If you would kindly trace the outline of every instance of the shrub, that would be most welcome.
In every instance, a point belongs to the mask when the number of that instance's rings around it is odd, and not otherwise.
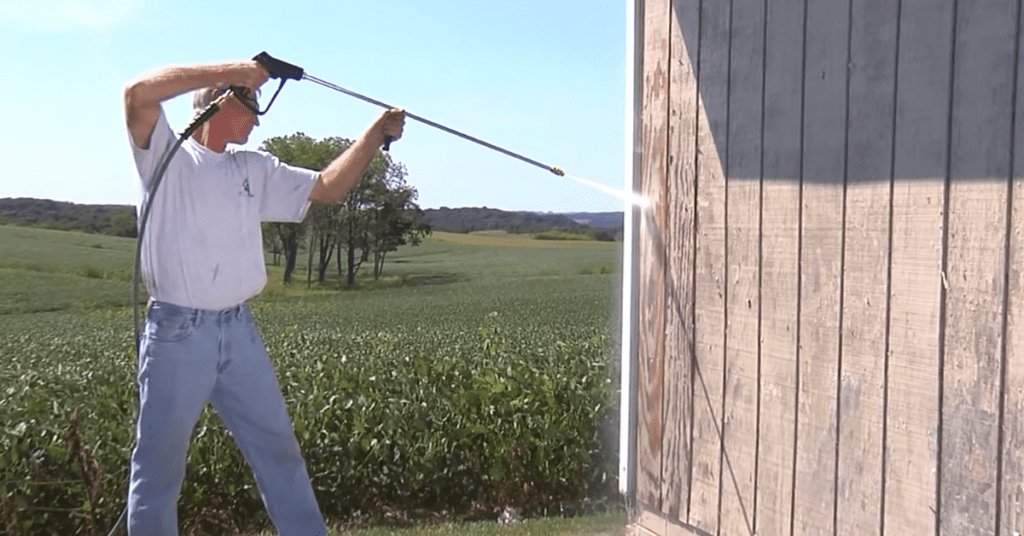
[[[493,293],[454,294],[439,288],[381,290],[366,294],[373,307],[352,307],[355,292],[256,302],[252,306],[278,375],[321,507],[329,519],[412,517],[424,511],[464,517],[494,516],[507,505],[535,514],[551,506],[614,492],[616,401],[606,317],[610,300],[603,281],[587,277],[570,286],[562,279],[537,279],[487,286]],[[0,315],[0,357],[0,479],[5,483],[0,502],[0,525],[10,535],[67,534],[70,526],[84,535],[109,528],[123,509],[135,417],[135,356],[130,333],[130,311]],[[215,413],[206,411],[195,428],[178,514],[185,530],[200,533],[249,532],[267,524],[250,471]]]

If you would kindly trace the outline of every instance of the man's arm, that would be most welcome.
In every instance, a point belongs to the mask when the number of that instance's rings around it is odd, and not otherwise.
[[[270,76],[256,61],[241,61],[211,64],[189,65],[175,65],[157,69],[146,73],[126,84],[124,91],[125,115],[129,132],[135,145],[140,148],[148,149],[152,133],[159,116],[161,102],[193,90],[225,84],[244,86],[256,91]]]
[[[405,111],[398,109],[392,109],[384,112],[370,125],[360,138],[323,169],[309,197],[310,201],[320,203],[338,203],[358,181],[371,162],[379,147],[383,144],[386,137],[390,137],[396,140],[402,136]]]

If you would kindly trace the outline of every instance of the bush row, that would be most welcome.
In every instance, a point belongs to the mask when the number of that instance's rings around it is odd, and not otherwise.
[[[354,308],[333,298],[256,302],[253,308],[275,365],[321,508],[331,520],[438,515],[455,517],[496,515],[506,505],[537,513],[552,505],[614,492],[616,395],[605,316],[609,305],[603,292],[559,293],[552,289],[524,296],[506,294],[459,305],[440,292],[425,292],[422,299],[410,300],[381,293],[376,309]],[[123,508],[135,414],[134,359],[127,312],[96,312],[85,315],[50,313],[0,316],[0,331],[13,334],[0,340],[0,423],[0,476],[4,483],[0,527],[8,534],[101,533],[105,534]],[[178,512],[183,529],[209,533],[255,530],[267,524],[250,471],[213,411],[206,411],[196,426]]]

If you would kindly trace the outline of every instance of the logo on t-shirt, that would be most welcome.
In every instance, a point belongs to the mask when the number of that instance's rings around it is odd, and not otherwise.
[[[243,188],[248,197],[253,197],[252,193],[251,193],[248,179],[243,180]]]

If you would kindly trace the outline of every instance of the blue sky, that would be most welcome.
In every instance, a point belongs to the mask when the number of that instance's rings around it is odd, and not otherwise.
[[[574,0],[427,0],[227,2],[143,0],[0,0],[0,33],[2,40],[0,99],[5,105],[0,138],[0,197],[35,197],[86,203],[136,203],[139,190],[123,120],[122,89],[126,81],[150,69],[173,63],[197,63],[250,58],[261,50],[305,68],[308,73],[598,183],[621,189],[624,180],[626,1]],[[392,157],[407,166],[409,183],[418,189],[423,208],[478,206],[506,209],[567,212],[622,210],[622,200],[413,121],[408,121],[404,138],[392,146]],[[302,132],[314,137],[357,137],[381,109],[306,81],[289,81],[247,146],[254,149],[267,137]],[[164,105],[173,128],[181,130],[190,116],[190,99],[185,95]],[[267,98],[278,83],[272,79],[262,90]]]

